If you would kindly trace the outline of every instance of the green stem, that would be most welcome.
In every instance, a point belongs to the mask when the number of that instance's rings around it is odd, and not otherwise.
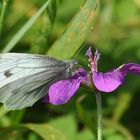
[[[102,140],[102,104],[101,99],[101,95],[99,92],[95,94],[96,98],[97,108],[97,115],[98,119],[97,126],[97,140]]]
[[[2,28],[4,16],[6,9],[7,4],[7,0],[3,0],[2,5],[0,17],[0,39],[1,41]]]

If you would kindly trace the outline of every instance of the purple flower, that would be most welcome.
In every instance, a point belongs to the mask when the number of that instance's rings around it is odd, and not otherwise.
[[[73,76],[68,79],[59,81],[51,85],[48,92],[47,96],[44,97],[43,101],[49,103],[50,103],[54,105],[58,105],[67,103],[71,98],[71,97],[75,95],[76,91],[79,89],[80,85],[82,82],[86,82],[88,78],[87,75],[86,71],[84,70],[85,69],[79,68]]]
[[[97,70],[98,60],[100,55],[97,49],[93,58],[93,56],[91,50],[91,48],[89,48],[86,54],[89,57],[90,65],[92,73],[92,79],[95,86],[99,91],[107,92],[111,92],[118,88],[118,87],[124,83],[125,78],[128,73],[134,73],[140,75],[140,65],[133,63],[124,64],[116,69],[113,70],[105,73],[99,72]]]
[[[49,89],[48,94],[44,97],[43,101],[54,105],[58,105],[67,103],[76,93],[79,88],[81,83],[84,83],[85,85],[89,85],[93,83],[97,90],[104,92],[111,92],[118,88],[118,87],[124,83],[125,78],[128,73],[134,73],[140,75],[140,65],[133,63],[124,64],[119,67],[108,72],[102,73],[103,72],[98,72],[98,61],[100,57],[98,50],[97,49],[93,57],[93,55],[91,49],[90,47],[85,54],[89,57],[91,71],[92,73],[92,81],[94,81],[90,83],[89,79],[85,70],[81,68],[78,69],[73,76],[67,79],[59,81],[51,85]]]

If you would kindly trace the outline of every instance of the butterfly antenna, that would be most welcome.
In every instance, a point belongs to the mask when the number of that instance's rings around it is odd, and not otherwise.
[[[80,48],[76,53],[74,57],[74,61],[75,59],[80,52],[84,47],[86,43],[86,40],[83,45],[82,44],[82,48],[81,46]]]
[[[75,60],[75,59],[80,52],[84,47],[87,42],[87,39],[86,42],[85,40],[83,44],[81,48],[80,46],[80,48],[76,53],[73,59]],[[91,28],[91,33],[93,30],[93,25]]]

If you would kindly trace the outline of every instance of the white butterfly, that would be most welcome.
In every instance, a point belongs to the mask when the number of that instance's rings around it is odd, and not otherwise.
[[[31,106],[38,100],[47,94],[48,89],[52,83],[53,83],[60,80],[65,79],[72,75],[72,73],[73,69],[77,66],[77,62],[73,60],[65,61],[64,62],[47,56],[41,55],[30,54],[12,53],[8,53],[6,54],[0,54],[0,102],[4,103],[7,109],[11,110],[20,109]]]

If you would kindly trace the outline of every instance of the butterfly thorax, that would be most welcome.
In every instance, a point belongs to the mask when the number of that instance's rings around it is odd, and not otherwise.
[[[75,71],[78,67],[78,65],[77,61],[73,60],[69,60],[65,61],[66,63],[66,71],[68,75],[67,76],[69,77],[73,75]]]

